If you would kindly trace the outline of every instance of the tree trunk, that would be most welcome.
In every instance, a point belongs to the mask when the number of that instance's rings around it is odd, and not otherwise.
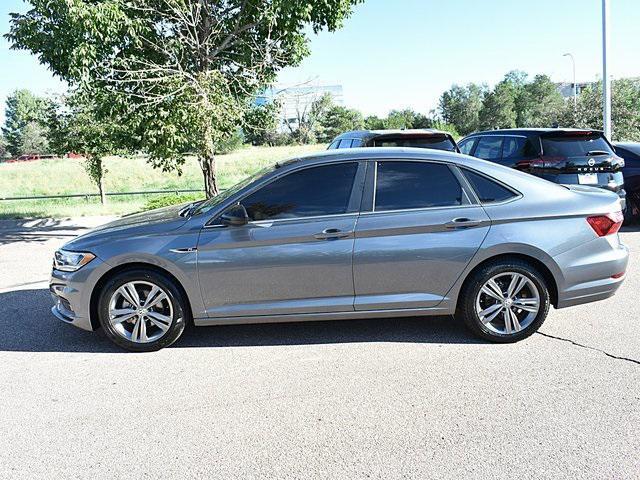
[[[218,190],[216,174],[216,169],[215,158],[213,154],[204,157],[202,156],[198,159],[202,170],[204,182],[204,186],[207,198],[210,198],[219,194]]]
[[[99,180],[98,185],[100,196],[101,204],[104,205],[106,204],[106,195],[104,185],[104,179],[102,175]]]

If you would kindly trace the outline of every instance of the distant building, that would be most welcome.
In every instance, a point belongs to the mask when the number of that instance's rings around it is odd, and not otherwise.
[[[572,98],[574,94],[573,90],[574,84],[567,82],[560,83],[556,83],[556,87],[564,99]],[[591,85],[597,82],[585,82],[579,83],[579,81],[576,85],[577,87],[576,91],[578,95],[586,88]]]
[[[300,118],[304,118],[309,113],[312,103],[326,94],[331,95],[334,103],[339,105],[343,105],[343,90],[342,85],[328,85],[324,86],[316,85],[307,85],[303,86],[285,88],[272,87],[266,90],[256,98],[255,105],[261,105],[272,102],[277,99],[281,106],[281,110],[280,115],[281,119],[280,130],[284,132],[297,129]]]

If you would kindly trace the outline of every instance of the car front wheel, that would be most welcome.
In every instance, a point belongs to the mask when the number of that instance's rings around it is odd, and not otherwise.
[[[186,303],[180,291],[169,278],[152,270],[138,269],[120,273],[107,281],[99,297],[98,314],[100,323],[107,337],[117,345],[130,351],[141,352],[157,350],[172,344],[180,337],[184,330],[186,322]]]
[[[493,262],[483,267],[472,275],[464,285],[458,306],[457,316],[461,318],[473,333],[484,339],[500,343],[514,342],[530,336],[542,325],[548,313],[550,304],[548,288],[544,278],[533,265],[521,260],[515,259]]]

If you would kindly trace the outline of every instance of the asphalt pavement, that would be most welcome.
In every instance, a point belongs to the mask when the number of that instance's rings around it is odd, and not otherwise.
[[[461,324],[449,317],[210,327],[189,330],[175,346],[152,354],[130,354],[116,349],[102,334],[83,332],[60,322],[51,315],[47,283],[53,250],[103,218],[80,221],[0,222],[0,478],[231,478],[324,479],[328,478],[539,479],[640,479],[640,229],[628,229],[620,235],[632,251],[628,277],[616,297],[594,304],[552,311],[539,334],[514,345],[489,345],[470,336]]]

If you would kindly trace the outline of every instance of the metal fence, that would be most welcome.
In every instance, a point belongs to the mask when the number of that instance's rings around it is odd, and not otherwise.
[[[57,195],[25,196],[15,197],[0,197],[0,201],[14,201],[37,200],[73,198],[83,198],[88,201],[90,197],[100,197],[100,193],[77,193],[79,194]],[[108,196],[144,195],[157,194],[172,194],[179,195],[182,193],[204,193],[204,189],[176,189],[174,190],[158,190],[129,192],[108,192],[104,194]]]

